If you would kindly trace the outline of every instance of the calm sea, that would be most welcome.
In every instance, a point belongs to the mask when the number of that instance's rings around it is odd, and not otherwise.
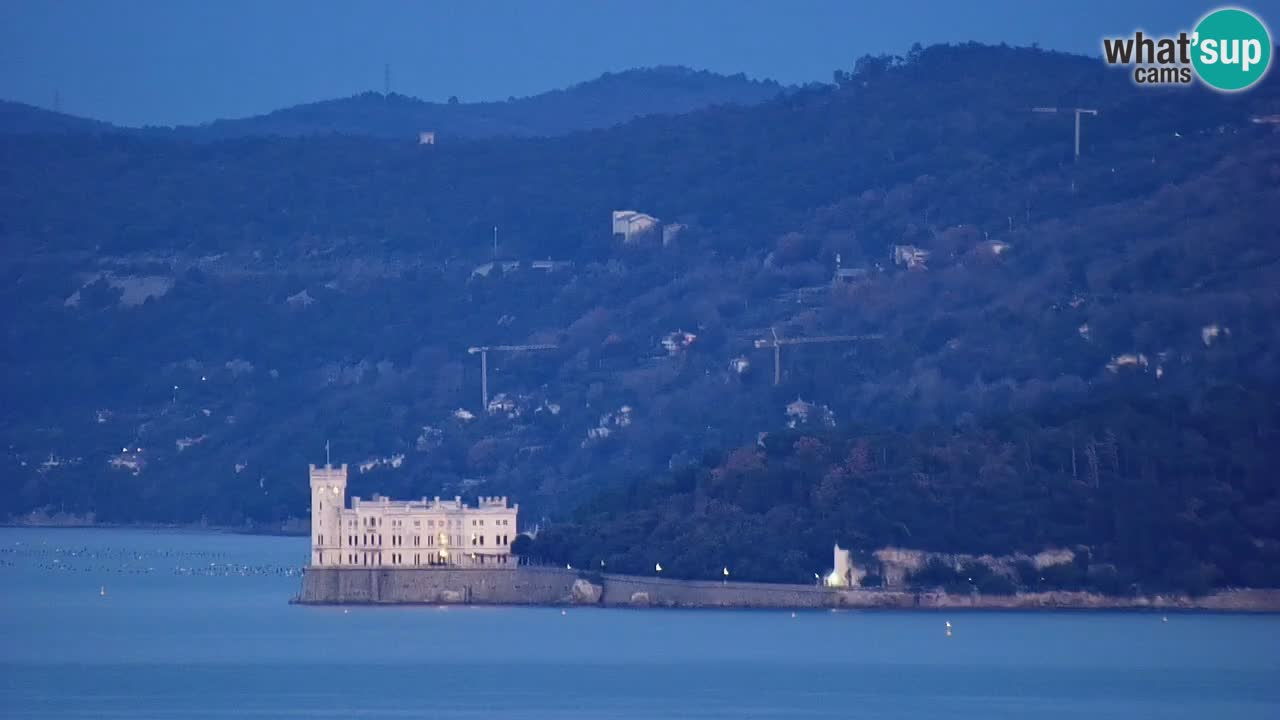
[[[689,611],[511,608],[313,608],[287,605],[300,584],[296,568],[306,560],[306,539],[144,531],[0,529],[0,716],[7,718],[808,718],[1280,718],[1280,616],[1249,616],[1127,613],[970,613]]]

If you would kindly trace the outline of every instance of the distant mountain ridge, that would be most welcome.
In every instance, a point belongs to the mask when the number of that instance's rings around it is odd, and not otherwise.
[[[105,122],[89,119],[12,101],[0,100],[0,133],[11,134],[50,133],[56,134],[69,133],[88,133],[121,131],[122,129]]]
[[[611,73],[566,88],[521,98],[482,102],[431,102],[396,93],[365,92],[350,97],[306,103],[247,118],[223,119],[192,126],[130,128],[8,101],[0,101],[0,133],[90,133],[115,132],[203,141],[255,136],[301,137],[332,134],[408,140],[416,139],[421,131],[435,131],[440,139],[461,138],[556,136],[578,131],[610,127],[641,116],[681,114],[716,105],[752,105],[771,99],[786,89],[772,80],[752,80],[741,74],[729,76],[677,66],[662,66]]]

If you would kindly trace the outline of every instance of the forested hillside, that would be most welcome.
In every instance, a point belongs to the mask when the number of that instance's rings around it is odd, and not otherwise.
[[[615,72],[560,90],[505,101],[467,102],[454,96],[445,102],[429,102],[397,93],[366,92],[350,97],[305,104],[246,118],[222,119],[194,126],[125,128],[9,102],[0,102],[0,132],[19,133],[48,132],[113,132],[147,137],[197,141],[211,141],[255,136],[296,137],[343,135],[416,142],[421,132],[436,132],[437,142],[451,142],[461,138],[552,136],[617,125],[637,117],[652,115],[673,115],[722,104],[751,105],[770,99],[785,91],[779,84],[673,66]]]
[[[702,576],[730,561],[744,578],[794,579],[829,561],[831,542],[987,553],[1081,544],[1125,578],[1166,585],[1275,584],[1280,528],[1276,467],[1280,244],[1271,210],[1280,198],[1280,136],[1260,118],[1280,110],[1277,78],[1238,96],[1139,88],[1095,60],[1022,48],[976,46],[916,48],[904,58],[865,58],[829,86],[806,88],[753,107],[719,107],[552,138],[460,141],[427,148],[356,137],[224,139],[73,134],[0,138],[0,292],[6,318],[0,371],[3,513],[93,512],[100,521],[272,523],[307,513],[306,463],[322,461],[325,440],[354,470],[354,495],[513,495],[529,524],[546,518],[538,549],[549,558],[641,570],[660,553],[678,576]],[[611,235],[610,211],[639,210],[681,227],[624,241]],[[477,345],[554,344],[555,350],[490,353],[490,407],[481,407]],[[877,339],[785,345],[777,387],[766,339],[874,335]],[[1083,124],[1082,157],[1072,162],[1072,115],[1030,112],[1042,106],[1098,108]]]

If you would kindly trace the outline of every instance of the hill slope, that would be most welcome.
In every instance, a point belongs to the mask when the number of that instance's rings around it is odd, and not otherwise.
[[[427,149],[355,138],[247,138],[207,144],[139,137],[0,138],[4,255],[0,301],[13,310],[0,360],[6,402],[0,424],[9,489],[0,512],[95,511],[100,519],[269,522],[306,513],[303,467],[330,439],[338,457],[358,462],[353,494],[514,494],[529,519],[559,517],[607,488],[618,492],[577,518],[593,547],[608,548],[611,567],[644,566],[634,538],[599,524],[635,508],[625,527],[654,547],[708,548],[713,535],[788,549],[742,577],[778,577],[821,561],[831,541],[987,551],[1079,542],[1138,578],[1171,583],[1212,563],[1206,582],[1262,582],[1280,533],[1274,465],[1279,239],[1265,212],[1280,195],[1280,159],[1270,127],[1249,121],[1276,104],[1277,82],[1236,97],[1138,88],[1093,60],[1032,50],[935,46],[896,62],[866,60],[837,87],[809,88],[754,107],[722,107],[556,138],[450,143]],[[666,247],[653,236],[625,246],[610,235],[609,212],[640,209],[686,228]],[[877,334],[879,341],[788,346],[776,388],[769,354],[753,347],[773,327],[782,337]],[[470,345],[555,343],[557,350],[490,356],[491,406],[480,408],[478,366]],[[1083,158],[1071,162],[1071,118],[1031,113],[1029,107],[1089,102],[1103,113],[1086,121]],[[726,449],[752,445],[763,432],[763,460],[729,469]],[[1095,514],[1113,507],[1151,514],[1142,525]],[[862,439],[883,456],[871,465],[846,460]],[[732,484],[684,497],[719,468]],[[496,224],[500,255],[524,265],[488,269]],[[1171,527],[1184,548],[1160,560]],[[1098,457],[1096,471],[1080,471],[1087,445]]]
[[[0,133],[114,131],[145,136],[204,141],[257,136],[301,137],[338,134],[416,142],[420,132],[435,131],[439,141],[500,136],[552,136],[615,125],[645,115],[676,115],[720,104],[752,105],[770,99],[785,90],[773,81],[753,81],[742,75],[728,76],[680,67],[657,67],[613,73],[563,89],[499,102],[428,102],[404,95],[367,92],[355,96],[300,105],[253,117],[219,120],[194,126],[125,128],[9,102],[0,102]]]
[[[22,103],[0,100],[0,133],[25,134],[48,133],[86,133],[118,131],[118,128],[107,123],[40,108]]]

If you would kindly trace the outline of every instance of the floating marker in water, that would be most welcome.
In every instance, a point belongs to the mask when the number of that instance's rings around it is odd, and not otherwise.
[[[105,585],[104,585],[100,587],[100,596],[104,597],[108,594],[105,588]]]
[[[945,625],[946,631],[945,633],[947,637],[952,637],[952,627],[950,622],[946,620]]]

